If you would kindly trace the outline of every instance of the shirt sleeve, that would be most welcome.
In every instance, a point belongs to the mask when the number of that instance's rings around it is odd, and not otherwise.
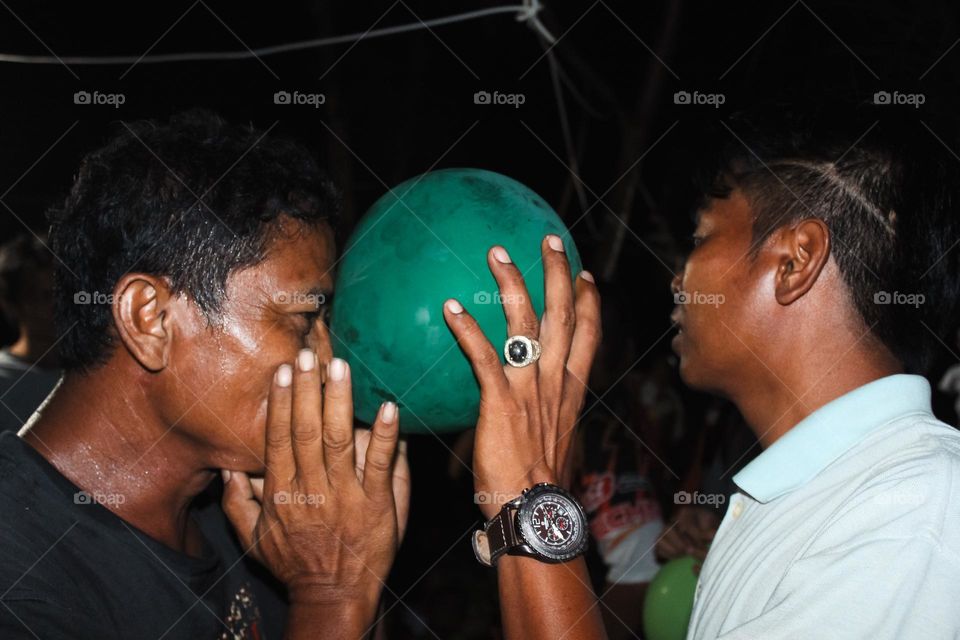
[[[823,638],[870,638],[879,640],[901,638],[955,638],[960,625],[960,608],[956,604],[960,598],[960,564],[951,554],[941,551],[935,540],[921,535],[911,538],[862,540],[800,559],[791,568],[773,593],[769,606],[761,615],[719,636],[722,640]]]

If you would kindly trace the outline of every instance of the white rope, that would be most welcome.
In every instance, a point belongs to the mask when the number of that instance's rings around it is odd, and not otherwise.
[[[523,0],[524,9],[516,18],[517,21],[527,21],[529,26],[536,31],[551,45],[555,43],[556,39],[539,19],[538,15],[542,8],[539,0]]]
[[[220,52],[192,52],[135,56],[122,55],[112,56],[60,56],[28,55],[0,53],[0,62],[27,64],[103,65],[120,64],[149,64],[173,62],[238,60],[263,57],[287,52],[303,50],[414,31],[477,19],[497,14],[517,13],[517,21],[525,22],[551,43],[556,42],[554,38],[537,17],[542,8],[539,0],[523,0],[523,5],[507,5],[458,14],[450,16],[361,32],[324,38],[319,38],[247,50]]]

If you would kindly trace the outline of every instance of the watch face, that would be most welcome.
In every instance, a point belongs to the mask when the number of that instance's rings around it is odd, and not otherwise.
[[[549,487],[542,490],[532,490],[523,504],[518,515],[521,533],[527,543],[546,558],[554,560],[566,560],[578,555],[584,548],[586,541],[585,517],[582,510],[575,500],[561,492],[555,487]]]

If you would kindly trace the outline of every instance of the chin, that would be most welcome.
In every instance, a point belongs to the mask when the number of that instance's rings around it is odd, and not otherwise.
[[[692,388],[697,388],[690,370],[690,364],[688,358],[680,355],[678,371],[680,377],[684,384]]]
[[[712,387],[709,380],[706,380],[702,369],[698,364],[689,354],[681,353],[679,356],[679,363],[678,370],[679,376],[684,384],[693,389],[700,391],[705,391]]]

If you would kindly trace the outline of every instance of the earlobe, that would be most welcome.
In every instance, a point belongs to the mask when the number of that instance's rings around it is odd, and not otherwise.
[[[165,281],[154,276],[143,274],[126,274],[115,286],[112,310],[115,325],[120,338],[130,355],[146,369],[152,372],[160,371],[167,366],[172,338],[166,306],[170,298],[169,290]]]
[[[813,218],[804,220],[792,227],[784,230],[782,239],[784,256],[777,274],[776,289],[776,299],[782,305],[791,304],[807,293],[815,284],[828,260],[830,253],[830,236],[828,226],[821,220]]]

